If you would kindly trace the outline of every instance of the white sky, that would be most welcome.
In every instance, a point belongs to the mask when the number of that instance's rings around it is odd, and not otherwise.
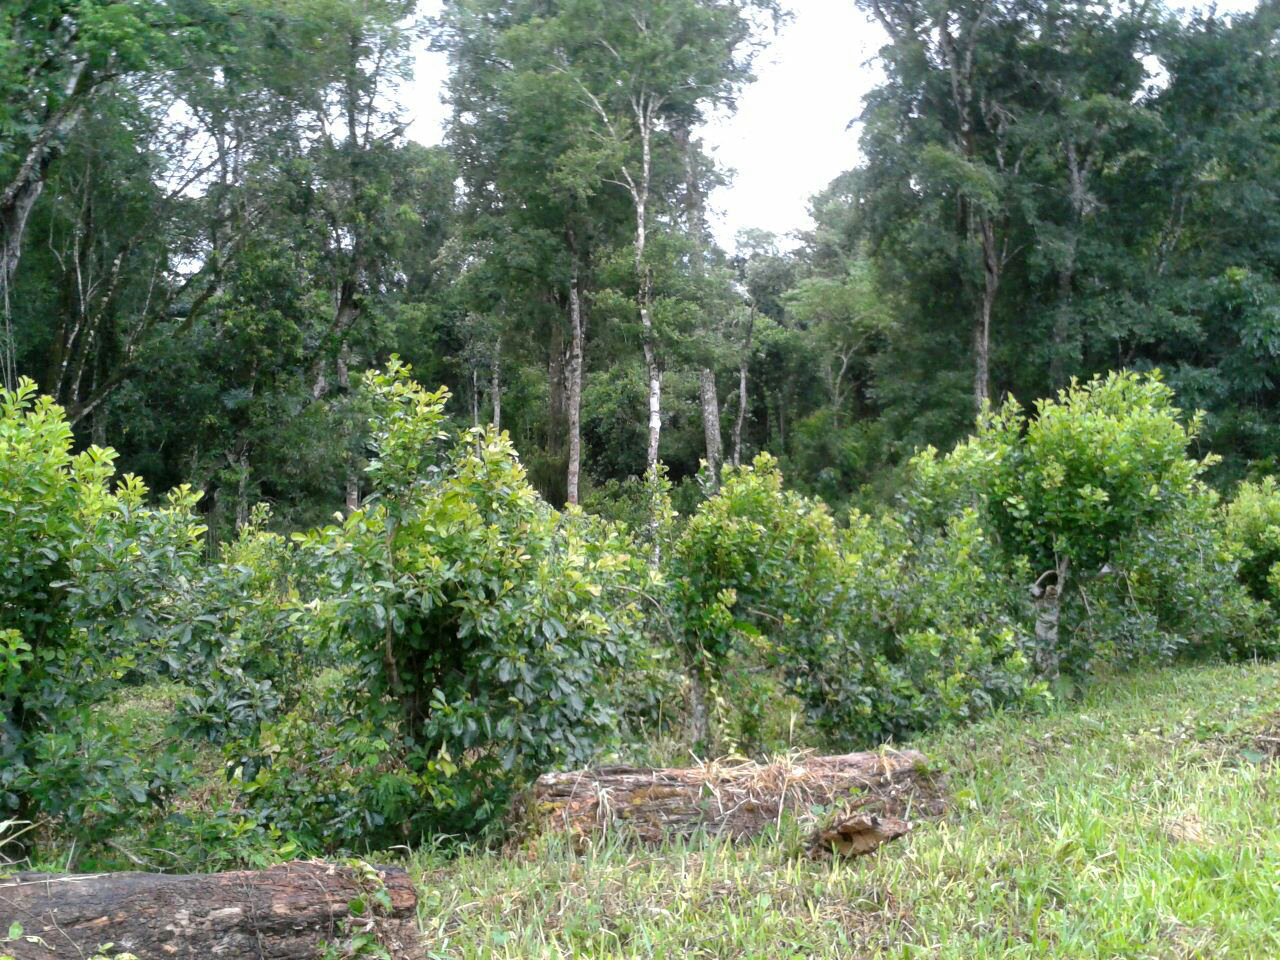
[[[711,199],[713,225],[720,243],[730,248],[736,231],[753,226],[783,235],[809,228],[808,199],[857,162],[857,130],[848,126],[860,113],[862,97],[876,84],[881,72],[871,61],[885,39],[881,28],[856,10],[853,0],[790,0],[793,20],[761,55],[756,68],[757,80],[742,93],[736,114],[709,122],[702,136],[721,165],[737,172],[731,185],[716,192]],[[425,144],[439,143],[447,111],[441,100],[448,69],[443,56],[422,49],[418,56],[414,83],[404,91],[414,120],[409,134]],[[1218,0],[1220,13],[1255,9],[1258,0]],[[429,17],[439,11],[440,0],[423,0],[418,10]]]

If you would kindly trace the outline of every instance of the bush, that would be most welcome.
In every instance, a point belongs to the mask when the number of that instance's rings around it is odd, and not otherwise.
[[[764,452],[750,466],[724,470],[719,492],[699,505],[670,550],[663,574],[672,616],[666,626],[681,653],[694,685],[694,740],[705,739],[709,733],[702,718],[716,687],[729,657],[751,650],[767,662],[776,662],[778,639],[820,622],[839,584],[830,575],[837,565],[836,527],[826,506],[792,491],[784,491],[776,460]]]
[[[998,706],[1042,703],[1046,688],[1036,681],[1028,655],[1031,646],[1029,604],[1015,565],[1012,571],[972,510],[963,510],[938,526],[913,524],[909,517],[852,515],[844,540],[838,577],[844,585],[823,630],[798,634],[802,644],[791,651],[790,675],[808,708],[810,722],[832,746],[865,745],[946,723],[971,720]]]
[[[1275,606],[1280,596],[1280,488],[1273,477],[1267,477],[1259,482],[1241,482],[1234,499],[1224,508],[1224,518],[1229,535],[1241,546],[1240,579],[1254,598]]]
[[[690,666],[714,689],[734,661],[779,667],[815,729],[832,745],[845,748],[954,719],[973,717],[997,704],[1033,700],[1044,692],[1033,681],[1026,653],[1028,603],[971,509],[952,518],[940,529],[852,514],[848,531],[837,528],[824,504],[783,489],[776,462],[765,453],[749,467],[726,471],[721,491],[696,511],[673,550],[667,573],[672,604]],[[760,718],[746,718],[745,730],[759,729]],[[742,726],[745,718],[735,715],[730,722]]]
[[[129,677],[154,666],[169,637],[172,611],[165,598],[169,584],[194,572],[200,563],[203,528],[193,517],[196,496],[184,487],[172,492],[161,507],[147,507],[145,485],[128,475],[112,488],[114,452],[95,446],[73,457],[71,432],[60,407],[37,393],[29,380],[14,390],[0,390],[0,578],[0,807],[27,817],[41,809],[64,817],[70,824],[97,822],[87,807],[104,802],[113,816],[124,804],[149,802],[149,770],[127,762],[113,763],[103,753],[106,734],[86,721],[85,709]],[[84,757],[97,758],[88,769]]]
[[[359,802],[323,804],[314,830],[339,818],[345,836],[377,837],[381,822],[407,823],[410,838],[438,831],[474,831],[501,814],[514,791],[548,766],[585,761],[617,731],[617,710],[608,693],[630,658],[646,574],[636,546],[617,528],[573,510],[560,514],[541,500],[528,482],[506,437],[480,428],[454,435],[442,429],[447,392],[428,393],[410,379],[408,368],[394,361],[385,373],[373,372],[364,381],[374,412],[368,473],[376,494],[343,522],[300,537],[300,548],[325,571],[325,588],[308,612],[330,635],[333,652],[350,671],[324,718],[285,718],[302,737],[276,737],[270,770],[258,777],[257,794],[276,798],[304,781],[312,763],[333,776],[319,779],[314,788],[359,796]],[[359,808],[371,817],[363,826],[349,823],[335,810]],[[377,771],[372,787],[350,771]],[[377,778],[394,769],[397,787]]]
[[[1060,635],[1061,610],[1078,623],[1077,603],[1086,602],[1079,587],[1107,575],[1134,576],[1141,564],[1152,565],[1149,548],[1156,531],[1175,531],[1202,507],[1205,488],[1199,477],[1214,460],[1191,458],[1187,452],[1200,427],[1202,416],[1182,422],[1171,391],[1156,374],[1141,375],[1127,372],[1098,377],[1039,402],[1030,418],[1013,399],[983,418],[976,434],[942,459],[929,450],[914,462],[921,498],[934,508],[975,503],[1008,557],[1028,563],[1038,601],[1036,653],[1042,673],[1085,672],[1094,660],[1094,650],[1065,642]],[[1229,557],[1199,566],[1199,573],[1218,577],[1217,583],[1194,585],[1211,591],[1228,588]],[[1189,574],[1196,565],[1181,564],[1181,570]]]

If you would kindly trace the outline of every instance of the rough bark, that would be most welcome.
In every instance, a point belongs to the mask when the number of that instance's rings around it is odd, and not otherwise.
[[[690,732],[693,744],[696,749],[703,749],[710,744],[711,731],[710,716],[706,686],[696,666],[689,671],[689,720]]]
[[[741,466],[741,444],[748,397],[748,375],[756,307],[752,305],[749,312],[748,321],[744,343],[739,365],[738,400],[738,408],[733,431],[733,445],[732,462],[735,467]]]
[[[470,373],[470,394],[472,427],[480,427],[480,398],[479,373],[478,368],[473,361]]]
[[[1063,145],[1068,177],[1071,204],[1070,221],[1065,248],[1058,266],[1058,301],[1053,328],[1053,351],[1050,367],[1051,384],[1056,390],[1065,387],[1069,379],[1068,358],[1074,323],[1072,304],[1081,225],[1091,201],[1086,184],[1089,162],[1088,154],[1082,159],[1075,143],[1068,137]]]
[[[570,281],[569,294],[569,308],[571,335],[567,374],[568,378],[568,453],[566,501],[570,504],[578,504],[581,466],[581,411],[583,364],[583,345],[584,337],[579,280],[576,270]]]
[[[1037,668],[1042,676],[1052,678],[1058,675],[1061,657],[1059,634],[1061,599],[1066,588],[1070,571],[1069,559],[1065,556],[1058,559],[1054,569],[1045,572],[1031,588],[1037,611],[1035,628]]]
[[[349,515],[360,508],[360,491],[359,482],[360,472],[354,456],[349,454],[348,460],[344,499],[345,507]],[[344,343],[339,353],[337,364],[338,379],[340,388],[347,393],[350,389],[350,381],[349,370],[351,359],[351,354],[348,345]]]
[[[0,947],[0,951],[19,960],[43,960],[50,957],[89,957],[101,944],[113,943],[113,952],[130,952],[143,959],[202,960],[213,957],[297,960],[322,957],[324,942],[339,944],[356,933],[373,932],[395,960],[418,960],[425,955],[418,938],[415,889],[408,875],[398,868],[378,871],[391,903],[390,914],[352,917],[349,904],[359,896],[372,906],[371,884],[350,868],[318,863],[291,863],[266,870],[190,876],[131,873],[86,875],[20,874],[0,881],[0,924],[6,932],[14,921],[22,926],[22,936]]]
[[[703,830],[737,839],[750,837],[777,823],[783,811],[805,814],[816,804],[845,804],[864,808],[869,800],[886,800],[885,815],[892,815],[906,808],[897,800],[930,785],[923,755],[916,751],[865,752],[823,757],[801,757],[769,764],[713,762],[696,767],[667,769],[620,767],[543,774],[535,783],[527,812],[537,826],[582,835],[592,835],[624,827],[642,842],[657,842]]]
[[[720,417],[715,378],[713,371],[705,367],[700,370],[700,392],[707,464],[713,488],[719,490],[720,474],[723,459],[723,450],[720,426]]]
[[[639,177],[634,180],[628,176],[635,212],[635,265],[638,289],[638,304],[642,327],[643,351],[648,378],[648,438],[646,456],[646,472],[652,472],[658,464],[661,424],[661,369],[657,356],[652,315],[652,276],[646,260],[647,232],[647,208],[651,179],[651,141],[654,119],[654,106],[641,99],[637,101],[637,127],[639,131],[641,147],[641,164]]]
[[[44,186],[52,161],[61,153],[67,138],[83,115],[84,101],[99,80],[88,70],[87,60],[79,59],[70,66],[65,86],[65,98],[62,105],[48,115],[34,136],[17,170],[0,192],[0,284],[5,294],[18,266],[27,219]]]
[[[501,353],[502,345],[500,336],[495,339],[494,351],[491,363],[490,376],[490,393],[492,409],[492,424],[496,432],[501,430],[501,408],[502,394],[500,370],[501,366]]]

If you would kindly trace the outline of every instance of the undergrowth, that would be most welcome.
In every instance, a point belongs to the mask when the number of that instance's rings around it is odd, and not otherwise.
[[[413,859],[421,881],[421,917],[430,956],[440,958],[784,958],[801,957],[914,958],[1269,958],[1280,956],[1280,764],[1257,746],[1280,714],[1280,665],[1172,668],[1102,681],[1081,700],[1037,717],[1011,713],[917,742],[948,774],[952,799],[949,814],[864,860],[818,864],[794,857],[793,824],[743,847],[707,837],[648,851],[609,839],[580,854],[554,836],[535,841],[515,855],[476,850],[461,855],[424,851]]]

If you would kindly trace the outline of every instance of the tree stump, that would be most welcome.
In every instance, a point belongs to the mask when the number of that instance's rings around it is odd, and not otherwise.
[[[784,812],[806,813],[814,806],[860,808],[877,801],[885,815],[896,815],[911,805],[911,798],[919,795],[931,814],[939,803],[920,752],[887,750],[832,756],[798,756],[764,764],[749,762],[713,762],[689,768],[639,768],[619,766],[543,774],[535,783],[524,814],[536,828],[566,831],[583,837],[622,828],[642,842],[653,843],[702,831],[738,839],[750,837],[778,821]],[[906,832],[906,828],[883,832],[887,840]]]
[[[372,936],[397,960],[422,960],[416,919],[417,898],[412,882],[404,870],[387,868],[368,875],[350,867],[318,863],[290,863],[262,871],[242,871],[203,875],[167,875],[132,872],[82,875],[24,873],[0,880],[0,936],[6,936],[14,922],[21,925],[21,936],[0,945],[0,954],[23,960],[93,957],[99,945],[113,944],[108,956],[129,952],[142,959],[205,960],[222,956],[231,960],[308,960],[322,956],[324,943],[340,945],[361,934]]]

